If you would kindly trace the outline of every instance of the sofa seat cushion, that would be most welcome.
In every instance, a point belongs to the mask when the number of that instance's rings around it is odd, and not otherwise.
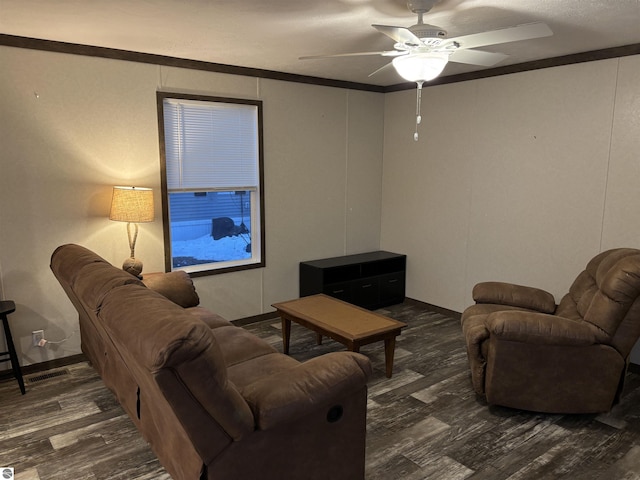
[[[277,350],[266,342],[247,331],[239,327],[233,326],[225,326],[212,329],[211,331],[222,353],[226,366],[229,367],[259,357],[277,352]]]
[[[246,386],[251,384],[265,377],[296,367],[300,362],[287,355],[280,353],[272,353],[250,359],[232,366],[228,368],[227,372],[229,380],[234,384],[241,394]]]
[[[203,307],[198,306],[196,307],[185,308],[185,311],[195,316],[205,323],[210,328],[217,328],[227,326],[233,326],[233,324],[219,315],[215,314]]]
[[[492,304],[475,304],[470,306],[465,309],[462,315],[462,323],[464,324],[466,318],[479,315],[486,316],[492,313],[499,311],[511,310],[532,311],[524,308],[506,305]]]

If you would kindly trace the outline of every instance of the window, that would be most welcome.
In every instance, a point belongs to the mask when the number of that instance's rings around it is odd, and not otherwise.
[[[212,274],[264,266],[264,224],[262,146],[262,102],[258,101],[177,94],[157,92],[159,118],[166,271],[184,270],[193,275]]]

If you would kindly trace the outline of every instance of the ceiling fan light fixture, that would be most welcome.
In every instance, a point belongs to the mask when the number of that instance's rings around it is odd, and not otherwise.
[[[402,56],[395,57],[392,61],[394,67],[400,76],[402,76],[405,80],[415,82],[422,82],[432,80],[440,75],[449,61],[449,55],[445,53],[423,52],[425,53],[414,53]]]

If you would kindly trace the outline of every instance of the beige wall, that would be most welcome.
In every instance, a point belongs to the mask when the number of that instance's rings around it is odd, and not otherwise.
[[[48,268],[50,255],[59,244],[82,243],[118,266],[128,254],[125,224],[107,220],[113,184],[148,186],[155,188],[156,222],[142,225],[135,253],[144,261],[146,272],[163,270],[164,260],[162,237],[158,135],[155,93],[158,89],[263,100],[264,112],[267,268],[194,279],[203,304],[231,320],[272,311],[271,303],[298,296],[298,262],[304,260],[379,249],[381,208],[381,186],[384,95],[103,59],[0,47],[0,166],[0,295],[17,303],[17,312],[11,315],[12,329],[23,366],[80,353],[76,314]],[[69,340],[43,349],[31,347],[31,330],[44,329],[47,340]]]
[[[415,92],[399,92],[386,95],[381,248],[408,254],[407,296],[460,312],[471,303],[472,285],[481,280],[501,280],[543,287],[559,298],[589,259],[602,250],[622,246],[640,248],[640,55],[426,88],[422,99],[423,119],[420,142],[412,142]]]
[[[618,246],[640,247],[640,191],[637,180],[640,168],[640,56],[559,67],[424,89],[421,141],[413,142],[415,91],[379,94],[110,60],[0,47],[0,146],[0,294],[17,302],[18,311],[11,316],[15,339],[24,365],[80,353],[76,314],[47,267],[54,247],[69,242],[84,244],[118,266],[128,253],[124,224],[107,220],[112,185],[133,184],[156,188],[156,222],[142,225],[136,253],[144,260],[147,273],[164,268],[159,190],[160,179],[155,93],[159,89],[264,100],[267,268],[195,279],[203,304],[232,320],[271,311],[270,303],[297,296],[298,261],[382,248],[408,254],[407,296],[460,312],[471,301],[470,290],[477,281],[495,279],[540,286],[559,296],[590,257],[602,250]],[[66,342],[43,349],[30,347],[31,330],[44,329],[46,338],[55,341],[70,337]]]

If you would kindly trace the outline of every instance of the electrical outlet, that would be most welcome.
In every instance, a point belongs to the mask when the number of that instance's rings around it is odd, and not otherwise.
[[[36,347],[37,346],[41,346],[40,343],[44,338],[44,331],[42,330],[35,330],[37,331],[32,331],[32,346]]]

